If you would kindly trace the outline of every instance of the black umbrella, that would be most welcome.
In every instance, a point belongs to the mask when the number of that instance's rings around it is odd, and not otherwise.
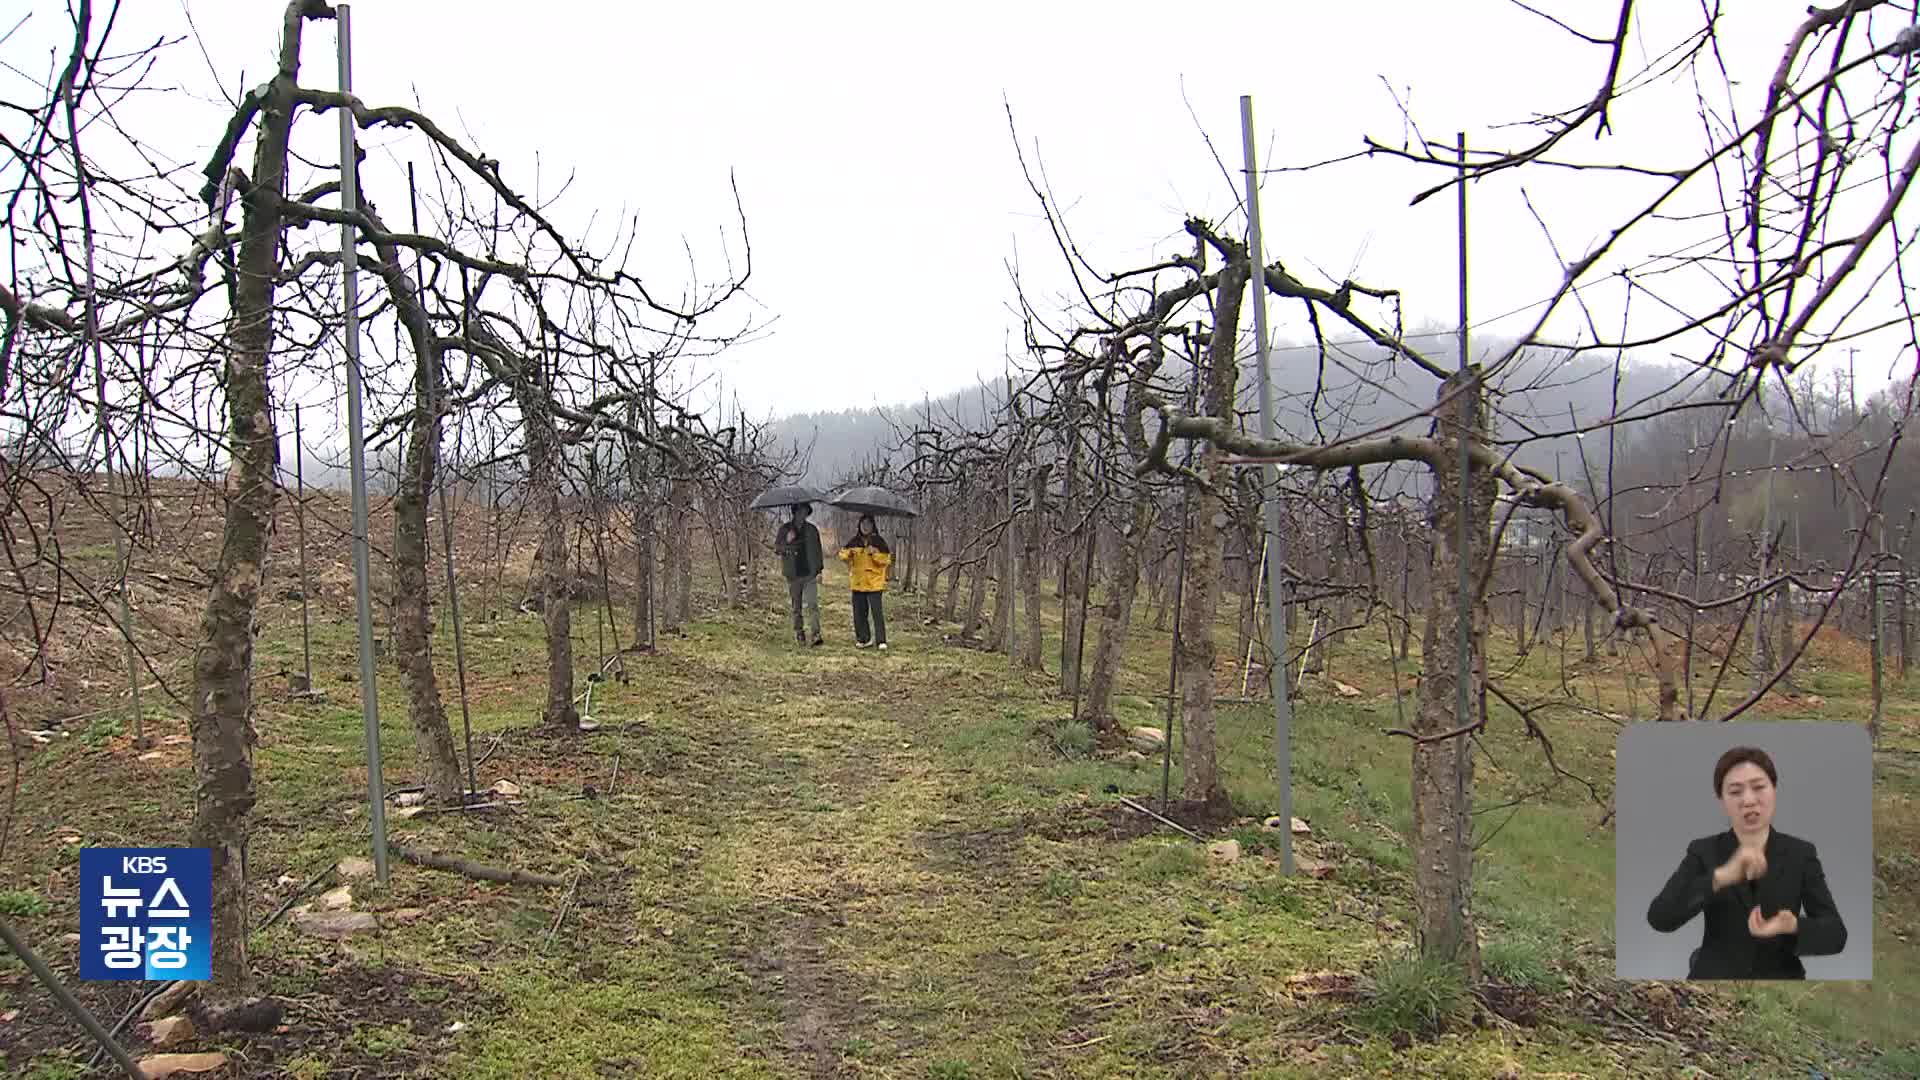
[[[884,488],[876,486],[863,486],[846,490],[830,501],[830,505],[851,512],[884,516],[913,518],[918,516],[918,511],[905,499]]]
[[[764,510],[782,509],[801,504],[809,504],[824,501],[824,496],[812,489],[799,485],[779,485],[769,489],[751,502],[750,508]]]

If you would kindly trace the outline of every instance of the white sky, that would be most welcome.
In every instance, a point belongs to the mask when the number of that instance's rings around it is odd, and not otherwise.
[[[1357,151],[1363,135],[1398,144],[1406,128],[1389,82],[1435,141],[1463,128],[1474,145],[1519,146],[1531,133],[1496,126],[1579,105],[1595,90],[1608,55],[1503,0],[1210,4],[1177,18],[1168,3],[972,3],[943,11],[895,3],[498,3],[481,0],[369,0],[353,5],[355,91],[371,104],[413,103],[504,165],[504,175],[527,191],[576,176],[555,217],[575,232],[624,208],[643,217],[651,280],[672,295],[685,278],[684,236],[708,278],[741,252],[727,176],[737,176],[754,250],[750,300],[757,319],[778,318],[769,337],[704,363],[755,414],[894,403],[958,389],[1001,370],[1006,346],[1020,347],[1005,262],[1017,252],[1032,294],[1045,306],[1066,282],[1062,263],[1019,172],[1002,100],[1012,103],[1030,165],[1041,160],[1082,250],[1105,270],[1137,265],[1188,246],[1178,229],[1189,211],[1221,220],[1237,203],[1240,94],[1253,95],[1262,165],[1295,165]],[[1408,208],[1410,195],[1442,177],[1385,158],[1269,178],[1262,193],[1268,254],[1316,285],[1346,276],[1405,291],[1408,323],[1452,324],[1456,303],[1452,196]],[[1518,194],[1522,183],[1569,259],[1656,191],[1655,181],[1537,169],[1475,187],[1472,197],[1472,309],[1477,323],[1548,296],[1561,271]],[[284,5],[265,0],[129,0],[114,39],[122,46],[186,31],[186,6],[227,92],[264,78]],[[1689,91],[1676,87],[1616,106],[1613,135],[1596,144],[1589,132],[1562,144],[1558,158],[1676,166],[1696,160],[1704,141]],[[148,102],[146,138],[182,161],[203,162],[228,113],[198,46],[191,39],[168,51],[154,82],[189,86],[201,97]],[[1751,115],[1805,0],[1740,0],[1721,37],[1743,115]],[[1673,43],[1699,13],[1695,3],[1641,2],[1626,71]],[[1596,36],[1610,35],[1617,8],[1609,0],[1534,4]],[[333,88],[333,29],[311,23],[302,82]],[[369,194],[404,207],[404,172],[373,158]],[[27,31],[57,49],[65,21],[59,5],[36,1]],[[1898,356],[1891,347],[1861,351],[1861,385],[1880,385]],[[301,148],[331,164],[332,116],[308,124]],[[1276,336],[1306,335],[1298,304],[1273,307]],[[18,39],[5,56],[34,74],[47,61]],[[1607,268],[1671,244],[1672,233],[1620,251]],[[1224,177],[1202,138],[1202,126],[1234,174]],[[1617,330],[1619,311],[1601,309],[1602,328]],[[1519,318],[1481,325],[1518,334]]]

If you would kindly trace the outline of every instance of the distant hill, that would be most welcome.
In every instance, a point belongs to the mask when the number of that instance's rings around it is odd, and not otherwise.
[[[1325,357],[1313,345],[1289,345],[1270,355],[1277,424],[1291,437],[1320,440],[1356,435],[1417,412],[1433,403],[1439,381],[1404,359],[1390,363],[1387,351],[1370,344],[1329,345]],[[784,443],[810,451],[805,482],[824,487],[898,443],[895,427],[909,432],[929,408],[936,417],[956,415],[969,426],[983,426],[983,392],[989,408],[997,409],[1004,398],[1004,386],[990,385],[890,407],[797,413],[775,419],[770,426]],[[1498,379],[1501,409],[1510,415],[1499,423],[1499,434],[1512,438],[1571,427],[1570,415],[1588,424],[1608,416],[1613,410],[1612,358],[1595,355],[1572,357],[1542,353],[1530,355]],[[1683,374],[1668,364],[1630,361],[1622,365],[1619,398],[1623,411],[1671,387]],[[1565,437],[1532,442],[1519,453],[1519,461],[1544,468],[1577,467],[1580,445]],[[1451,369],[1457,363],[1457,348],[1449,330],[1417,336],[1424,356]],[[1240,395],[1250,430],[1257,431],[1257,366],[1250,356],[1245,362]],[[1186,370],[1173,369],[1168,383],[1180,389],[1190,376]],[[1484,358],[1504,348],[1502,343],[1488,342],[1473,351]],[[1427,421],[1423,418],[1404,430],[1425,432]]]

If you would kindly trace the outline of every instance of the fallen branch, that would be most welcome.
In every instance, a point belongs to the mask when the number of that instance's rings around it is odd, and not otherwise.
[[[301,899],[322,883],[337,873],[337,864],[330,861],[325,868],[310,879],[292,894],[265,920],[251,929],[250,933],[259,933],[274,925]]]
[[[1125,796],[1121,796],[1119,801],[1135,810],[1145,814],[1179,831],[1196,840],[1205,839],[1192,830]]]
[[[138,1080],[145,1075],[126,1052],[84,1006],[79,1003],[38,956],[21,940],[4,920],[0,920],[0,939],[21,959],[54,999],[61,1009],[78,1022],[87,1033],[129,1076]]]
[[[396,857],[417,865],[461,874],[478,879],[506,883],[521,883],[555,887],[566,885],[568,880],[557,876],[538,874],[516,869],[502,869],[455,857],[393,844],[389,849]]]
[[[448,813],[458,813],[478,811],[507,806],[517,805],[515,800],[499,800],[475,803],[467,803],[456,805],[430,806],[414,808],[414,812],[408,816],[412,818]]]
[[[571,909],[583,871],[576,870],[556,919],[546,934],[546,943],[550,945]]]

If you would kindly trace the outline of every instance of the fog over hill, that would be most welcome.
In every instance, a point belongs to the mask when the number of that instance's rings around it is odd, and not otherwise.
[[[1393,363],[1387,351],[1369,343],[1339,343],[1322,352],[1311,344],[1275,349],[1270,360],[1278,425],[1291,437],[1319,441],[1355,435],[1415,415],[1434,401],[1439,380],[1403,358]],[[935,418],[956,417],[967,426],[983,426],[983,417],[1006,399],[1003,380],[891,407],[795,413],[773,419],[771,426],[781,440],[810,452],[805,477],[807,483],[828,487],[865,463],[883,457],[900,441],[897,431],[910,431],[929,410]],[[1566,355],[1542,351],[1530,353],[1495,379],[1500,393],[1498,437],[1523,440],[1533,433],[1560,432],[1602,420],[1615,411],[1614,360],[1611,354]],[[1725,380],[1710,383],[1676,365],[1629,357],[1621,363],[1617,398],[1623,415],[1650,412],[1651,398],[1671,399],[1718,390]],[[1544,468],[1575,468],[1580,449],[1574,438],[1563,436],[1528,442],[1516,455],[1521,462]],[[1409,341],[1430,359],[1450,369],[1457,363],[1457,344],[1451,332],[1437,332]],[[1249,429],[1257,431],[1257,362],[1250,356],[1243,361],[1240,406],[1250,414]],[[1167,365],[1170,391],[1179,392],[1191,371],[1173,360]],[[1502,342],[1473,343],[1473,355],[1484,360],[1505,350]],[[1428,422],[1423,416],[1401,426],[1403,432],[1425,432]]]

